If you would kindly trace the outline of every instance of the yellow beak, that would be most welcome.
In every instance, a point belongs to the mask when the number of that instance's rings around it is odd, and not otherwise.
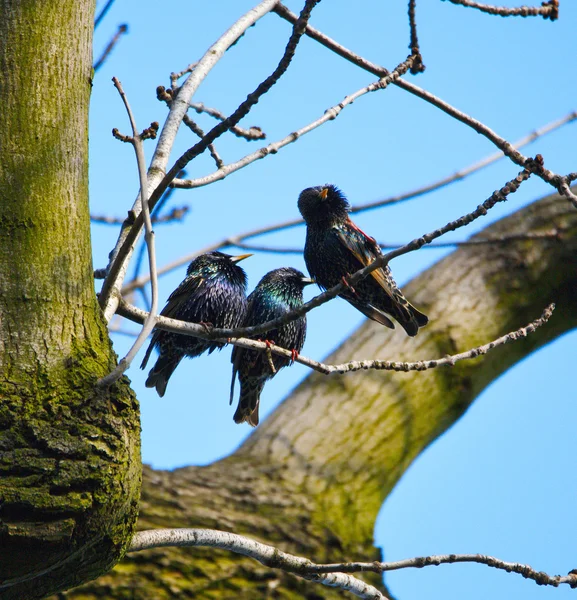
[[[253,254],[251,253],[241,255],[233,256],[230,258],[231,262],[236,263],[241,261],[249,257],[253,256]]]

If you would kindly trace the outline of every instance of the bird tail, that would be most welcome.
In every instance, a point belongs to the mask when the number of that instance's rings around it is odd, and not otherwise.
[[[161,354],[152,368],[149,373],[144,386],[151,388],[155,388],[160,397],[164,396],[168,382],[172,374],[182,359],[182,355],[178,356],[169,356]],[[146,356],[144,360],[148,360]]]
[[[260,395],[264,386],[265,379],[257,378],[250,378],[240,381],[240,396],[238,406],[233,418],[235,423],[239,424],[247,421],[251,426],[256,427],[259,422],[259,407]]]
[[[401,310],[399,310],[395,317],[399,323],[410,337],[416,336],[420,327],[424,327],[428,322],[428,317],[418,310],[407,301],[406,304],[398,305]]]

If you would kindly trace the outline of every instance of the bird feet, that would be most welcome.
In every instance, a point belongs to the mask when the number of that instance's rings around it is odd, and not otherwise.
[[[290,365],[292,365],[298,357],[299,355],[299,353],[295,348],[291,349],[291,354]]]
[[[274,364],[272,353],[271,349],[274,343],[271,341],[267,339],[263,340],[259,339],[258,341],[264,342],[266,346],[266,353],[268,361],[269,366],[273,375],[276,374],[277,371]]]
[[[214,326],[211,322],[202,322],[202,321],[198,323],[201,327],[202,326],[206,333],[210,333]]]
[[[348,290],[349,290],[355,295],[357,295],[356,291],[352,285],[351,285],[347,279],[347,276],[342,276],[341,280],[342,282]]]

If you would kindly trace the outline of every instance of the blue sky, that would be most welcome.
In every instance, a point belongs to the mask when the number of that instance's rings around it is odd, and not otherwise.
[[[576,397],[572,368],[576,335],[572,332],[517,365],[487,389],[463,418],[414,462],[383,507],[374,535],[389,560],[434,553],[481,552],[561,575],[576,567],[577,485],[574,478]],[[232,234],[298,217],[296,198],[303,188],[328,182],[339,185],[354,205],[408,191],[465,167],[496,150],[485,138],[401,89],[392,88],[360,98],[337,118],[293,144],[212,186],[174,193],[169,208],[187,203],[191,209],[184,223],[155,227],[159,266]],[[480,120],[511,141],[576,109],[577,86],[574,78],[576,3],[561,0],[561,19],[554,23],[540,19],[497,18],[441,1],[417,3],[418,30],[427,72],[409,79]],[[111,128],[129,131],[126,115],[110,79],[115,75],[121,80],[141,128],[164,119],[167,110],[155,97],[156,85],[169,85],[169,74],[197,60],[234,20],[256,3],[243,0],[197,3],[169,0],[161,8],[151,1],[117,0],[94,37],[96,57],[120,23],[127,23],[130,30],[95,77],[91,109],[91,212],[124,217],[136,197],[139,182],[131,148],[112,139]],[[142,408],[143,461],[159,468],[208,463],[233,451],[251,431],[232,422],[233,407],[228,406],[230,375],[229,350],[182,363],[171,380],[163,400],[144,387],[145,373],[134,367],[128,372]],[[262,126],[269,143],[321,116],[325,110],[376,78],[305,38],[286,76],[258,104],[242,124]],[[503,160],[461,182],[411,202],[355,216],[356,222],[381,242],[402,244],[471,210],[517,173],[518,167]],[[405,1],[355,3],[325,0],[315,9],[311,23],[346,46],[390,69],[407,56],[408,32]],[[539,587],[517,576],[496,572],[482,566],[453,565],[388,574],[387,582],[398,599],[522,598],[529,600],[568,599],[571,590]],[[230,113],[277,64],[291,29],[286,22],[271,14],[249,31],[215,68],[193,99]],[[362,315],[339,299],[311,313],[304,354],[321,360],[362,322]],[[544,155],[547,167],[560,174],[577,170],[576,131],[572,124],[535,142],[525,153]],[[544,183],[534,178],[507,202],[450,239],[462,239],[550,191]],[[308,372],[297,364],[266,384],[261,413],[265,417]],[[395,277],[401,285],[450,251],[437,249],[414,252],[391,263]],[[301,256],[265,254],[243,261],[251,290],[265,272],[280,265],[305,269]],[[118,234],[117,227],[93,225],[94,267],[104,267]],[[227,163],[260,146],[230,136],[219,140],[218,148]],[[278,246],[303,246],[304,228],[297,228],[258,240]],[[160,279],[160,305],[184,276],[184,268]],[[207,155],[189,165],[189,177],[208,174],[215,168]],[[182,128],[172,158],[195,142],[191,133]],[[127,351],[133,339],[116,334],[113,341],[120,356]],[[214,122],[201,116],[198,122],[206,131]],[[153,143],[144,147],[150,159]]]

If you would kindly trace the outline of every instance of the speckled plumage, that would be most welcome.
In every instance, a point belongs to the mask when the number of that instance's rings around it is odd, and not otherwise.
[[[307,225],[307,231],[304,256],[308,271],[321,288],[328,289],[342,282],[345,278],[371,263],[376,258],[382,254],[377,242],[358,228],[349,217],[350,206],[344,195],[335,185],[328,185],[309,188],[302,191],[298,200],[298,207]],[[367,317],[389,328],[394,328],[394,324],[387,315],[394,317],[401,325],[409,336],[415,336],[420,328],[427,324],[428,318],[409,303],[398,288],[391,274],[389,266],[374,271],[368,276],[340,295]]]
[[[266,274],[248,297],[248,308],[243,326],[251,326],[261,324],[284,315],[303,304],[303,287],[314,282],[294,268],[279,268]],[[258,413],[260,396],[266,381],[274,376],[276,372],[290,363],[290,359],[278,355],[272,354],[272,359],[275,369],[273,373],[266,353],[253,351],[236,346],[232,352],[233,371],[230,402],[232,403],[234,392],[234,385],[237,374],[240,382],[240,399],[234,418],[236,423],[248,422],[252,426],[258,425],[259,417]],[[253,338],[267,340],[288,350],[301,351],[305,340],[306,330],[306,317],[304,316]]]
[[[210,252],[193,259],[187,270],[187,276],[169,297],[166,305],[160,314],[167,317],[195,323],[206,323],[218,328],[233,328],[239,326],[245,316],[247,307],[246,290],[246,273],[235,263],[251,255],[232,256],[219,252]],[[159,357],[151,370],[145,383],[146,387],[155,387],[159,395],[164,396],[168,380],[184,356],[193,358],[208,350],[210,353],[225,346],[222,342],[207,341],[202,339],[159,330],[155,330],[141,366],[144,370],[154,347],[159,350]]]

